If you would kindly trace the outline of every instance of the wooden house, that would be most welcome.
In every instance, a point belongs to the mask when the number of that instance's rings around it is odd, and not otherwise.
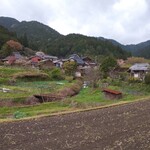
[[[84,66],[85,64],[85,63],[82,59],[81,57],[76,54],[72,54],[69,58],[70,61],[75,61],[76,62],[78,66]]]
[[[85,62],[89,63],[93,62],[91,58],[87,56],[86,57],[82,57],[82,60]]]
[[[43,59],[42,58],[38,56],[33,56],[30,58],[32,67],[37,67],[39,62]]]
[[[48,59],[46,60],[41,60],[39,63],[40,70],[41,69],[50,69],[54,67],[55,67],[55,65],[52,60]]]
[[[19,52],[13,52],[12,55],[11,55],[7,57],[2,60],[5,64],[11,65],[15,65],[17,63],[24,58],[23,57]]]
[[[45,55],[42,57],[42,59],[47,60],[48,59],[54,61],[58,60],[58,57],[55,56]]]
[[[144,80],[145,76],[145,74],[149,72],[150,70],[150,65],[147,63],[137,63],[135,64],[129,68],[128,72],[129,72],[132,77],[142,80]]]
[[[97,66],[97,63],[91,59],[92,58],[85,56],[87,57],[83,57],[82,59],[85,63],[85,66],[88,66],[92,68]]]
[[[16,60],[15,56],[9,56],[2,60],[4,62],[4,64],[9,65],[13,65],[14,64]]]
[[[65,61],[62,60],[64,59],[60,60],[62,59],[58,60],[54,60],[53,63],[54,63],[56,67],[61,68],[62,68],[63,64]]]

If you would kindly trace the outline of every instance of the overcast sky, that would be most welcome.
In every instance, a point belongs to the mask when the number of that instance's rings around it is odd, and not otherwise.
[[[35,20],[50,26],[51,27],[56,30],[60,33],[65,35],[71,33],[78,33],[91,36],[98,36],[96,37],[102,36],[102,37],[115,39],[123,44],[134,44],[148,40],[150,40],[150,0],[0,0],[0,16],[13,17],[20,21],[26,20],[27,21]]]

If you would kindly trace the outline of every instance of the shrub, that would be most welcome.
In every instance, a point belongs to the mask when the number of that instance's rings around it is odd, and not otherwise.
[[[19,79],[27,81],[40,80],[45,80],[49,79],[49,78],[48,74],[44,73],[40,73],[30,72],[22,72],[24,73],[21,72],[19,73],[17,73],[13,75],[13,79]]]
[[[23,47],[20,43],[13,40],[10,40],[5,43],[12,49],[15,50],[22,50]]]
[[[82,81],[78,80],[77,81],[77,82],[70,87],[77,95],[79,93],[82,87],[82,83],[83,85]]]
[[[24,112],[16,111],[13,115],[15,119],[19,119],[27,116],[26,115]]]
[[[145,75],[145,79],[144,80],[146,84],[150,84],[150,73],[149,73]]]
[[[59,68],[53,68],[50,73],[50,75],[51,79],[56,80],[63,80],[64,78],[63,74]]]
[[[70,83],[73,81],[73,76],[66,76],[65,79],[66,80]]]
[[[69,87],[61,90],[60,92],[59,90],[59,95],[64,96],[62,97],[73,96],[79,93],[81,88],[82,88],[82,82],[78,80],[78,81]]]
[[[111,71],[115,68],[117,67],[117,62],[115,58],[111,56],[109,56],[105,58],[104,59],[101,64],[100,66],[100,70],[102,73],[104,78],[108,77],[109,76]]]
[[[76,94],[72,89],[68,87],[69,88],[64,88],[63,90],[59,91],[59,95],[63,97],[70,97]]]
[[[123,81],[121,80],[126,81],[128,77],[128,73],[126,72],[120,72],[119,74],[119,78],[121,81]]]
[[[128,80],[129,83],[140,83],[142,81],[140,79],[132,77],[129,77]]]
[[[76,93],[74,94],[78,94],[81,88],[80,85],[76,84],[75,84],[71,86],[71,89]]]
[[[101,80],[102,83],[106,83],[110,84],[112,82],[112,78],[108,77],[106,78]]]
[[[63,64],[63,68],[64,70],[66,75],[74,75],[76,68],[77,70],[77,66],[76,62],[73,61],[69,62],[70,61],[66,62]]]
[[[117,79],[113,79],[115,80],[112,80],[111,84],[114,86],[121,86],[122,85],[122,81]]]

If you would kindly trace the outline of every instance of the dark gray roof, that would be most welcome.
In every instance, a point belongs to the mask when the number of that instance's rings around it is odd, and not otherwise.
[[[78,54],[73,54],[68,58],[71,59],[72,59],[76,61],[78,65],[84,65],[86,63],[81,59],[82,58],[77,55]]]
[[[18,52],[13,52],[13,56],[14,55],[16,59],[22,59],[24,57]]]
[[[150,70],[150,65],[147,63],[137,63],[135,64],[129,68],[129,70],[134,71],[140,71],[144,70],[145,71]]]

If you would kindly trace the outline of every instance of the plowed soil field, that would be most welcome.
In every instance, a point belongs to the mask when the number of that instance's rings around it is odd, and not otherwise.
[[[146,100],[148,101],[144,101],[127,104],[101,109],[83,112],[74,113],[65,115],[61,115],[50,117],[46,117],[38,119],[26,120],[21,121],[0,123],[0,150],[149,150],[150,148],[150,100]]]

